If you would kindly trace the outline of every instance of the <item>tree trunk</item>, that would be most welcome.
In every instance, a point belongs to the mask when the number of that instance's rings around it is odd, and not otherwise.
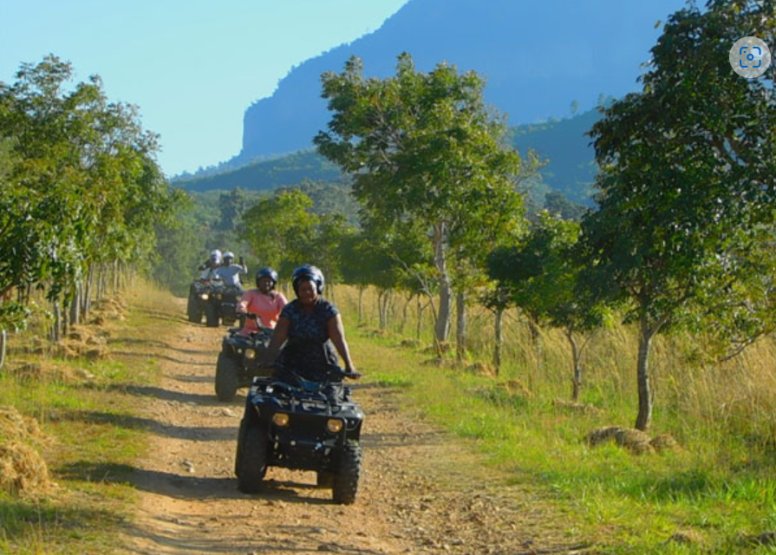
[[[403,336],[408,318],[408,307],[411,301],[415,294],[410,294],[403,306],[402,313],[402,317],[399,328],[399,334]]]
[[[501,306],[496,309],[494,330],[495,338],[495,342],[493,358],[493,362],[496,375],[498,376],[500,372],[502,360],[503,334],[503,316],[505,309]]]
[[[79,282],[74,288],[73,295],[70,306],[69,323],[74,326],[80,324],[80,312],[81,306],[82,286]]]
[[[119,262],[116,258],[113,262],[113,295],[116,296],[120,289],[120,279],[119,266]]]
[[[7,333],[4,329],[0,331],[0,369],[2,369],[5,361],[6,353],[7,337]]]
[[[385,329],[384,317],[383,302],[384,297],[386,293],[383,289],[378,292],[378,301],[377,305],[378,309],[378,325],[379,329]]]
[[[51,341],[55,343],[59,342],[61,338],[61,307],[59,301],[54,301],[53,305],[54,319],[51,329],[50,336]]]
[[[421,337],[422,327],[422,319],[424,308],[422,301],[422,296],[418,294],[417,301],[417,320],[416,335],[416,339],[419,341]]]
[[[87,274],[87,278],[85,284],[85,291],[82,292],[82,310],[81,308],[82,317],[85,321],[87,319],[90,311],[91,306],[91,302],[92,286],[94,274],[93,269],[93,265],[90,264]]]
[[[581,354],[576,340],[572,331],[566,330],[565,334],[571,347],[572,355],[573,376],[572,383],[572,401],[577,402],[579,398],[582,381]]]
[[[458,362],[463,362],[466,356],[466,313],[465,292],[459,292],[456,296],[456,307],[457,311],[456,324],[456,353]]]
[[[450,321],[452,309],[452,298],[450,280],[447,270],[447,259],[446,255],[447,243],[447,228],[445,223],[439,223],[434,226],[434,234],[433,238],[434,250],[434,261],[436,269],[439,274],[439,289],[440,301],[435,326],[435,338],[438,343],[446,341],[449,337],[450,327]]]
[[[359,286],[358,291],[359,291],[358,300],[358,325],[362,325],[363,315],[363,296],[365,288],[364,286]]]
[[[642,431],[647,431],[651,424],[653,402],[651,392],[648,363],[652,339],[657,330],[657,327],[651,327],[646,320],[646,318],[642,318],[640,325],[639,343],[637,369],[637,376],[639,403],[639,410],[635,425],[635,428]]]

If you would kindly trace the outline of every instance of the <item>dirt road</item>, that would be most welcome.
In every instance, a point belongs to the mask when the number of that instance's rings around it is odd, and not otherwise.
[[[532,497],[529,488],[507,485],[507,477],[493,474],[471,450],[471,446],[444,435],[423,422],[420,415],[399,410],[400,392],[367,383],[355,385],[354,396],[367,412],[363,435],[364,465],[358,498],[354,506],[333,505],[330,490],[315,488],[315,474],[270,468],[264,491],[256,496],[239,493],[233,471],[237,429],[245,398],[244,389],[231,404],[218,403],[213,390],[214,366],[224,328],[210,329],[183,321],[183,304],[177,314],[147,311],[164,339],[138,341],[136,349],[160,362],[164,377],[158,386],[140,388],[134,392],[154,435],[148,457],[138,462],[131,478],[141,498],[135,520],[124,533],[125,553],[154,555],[173,554],[274,554],[330,552],[374,554],[431,553],[489,554],[578,553],[579,538],[569,537],[563,518]]]

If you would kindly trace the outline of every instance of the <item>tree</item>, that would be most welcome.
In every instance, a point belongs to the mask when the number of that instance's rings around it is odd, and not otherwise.
[[[302,192],[291,189],[269,198],[261,199],[244,213],[238,231],[239,235],[249,246],[262,265],[272,266],[284,273],[289,273],[296,266],[305,262],[310,262],[319,218],[311,212],[312,200]]]
[[[98,75],[67,89],[73,74],[72,65],[50,54],[38,65],[22,64],[13,84],[0,83],[0,157],[9,163],[0,173],[3,193],[0,197],[0,299],[13,289],[25,291],[32,287],[44,288],[57,316],[61,314],[60,301],[70,302],[72,309],[78,308],[84,282],[94,265],[112,265],[117,278],[119,265],[139,264],[149,256],[154,242],[153,223],[168,219],[178,196],[170,192],[154,158],[157,147],[156,136],[142,129],[137,111],[132,105],[108,102]],[[16,314],[14,325],[22,324],[24,311],[6,299],[1,310],[8,326],[9,314]],[[71,317],[76,323],[79,310],[71,310]],[[58,324],[51,337],[58,337]]]
[[[758,225],[771,225],[776,191],[776,101],[772,94],[773,72],[758,80],[746,80],[733,74],[728,61],[728,49],[739,37],[754,34],[773,44],[774,32],[774,1],[710,0],[704,12],[692,5],[671,15],[652,53],[652,62],[643,78],[643,90],[612,103],[592,130],[597,161],[602,170],[597,179],[599,210],[583,219],[583,241],[589,266],[586,283],[597,296],[626,303],[626,320],[639,324],[637,374],[639,405],[636,427],[644,431],[651,424],[653,396],[650,382],[649,357],[653,337],[662,331],[689,323],[705,311],[704,300],[726,296],[731,286],[746,280],[746,255],[758,244]]]
[[[499,289],[506,292],[512,303],[528,313],[538,323],[545,323],[553,327],[562,329],[570,347],[573,373],[572,386],[572,400],[578,400],[582,384],[582,357],[594,331],[605,323],[608,313],[603,305],[594,303],[584,290],[580,291],[578,280],[582,268],[575,251],[579,237],[580,227],[578,223],[561,219],[545,211],[541,214],[539,223],[519,245],[494,250],[489,257],[489,271],[491,278],[498,281]]]
[[[366,211],[388,222],[419,222],[426,228],[433,251],[440,298],[435,333],[437,341],[446,340],[449,334],[452,299],[450,272],[448,266],[449,251],[470,223],[486,221],[502,221],[500,214],[514,214],[520,206],[520,199],[514,190],[512,177],[519,172],[520,159],[516,152],[503,147],[504,124],[485,108],[482,99],[483,81],[473,71],[460,75],[454,67],[440,64],[428,74],[416,71],[410,55],[399,55],[396,76],[382,80],[364,78],[361,60],[352,57],[341,74],[327,73],[323,75],[323,97],[329,99],[329,109],[334,112],[327,132],[320,132],[314,140],[320,153],[352,176],[354,194]]]

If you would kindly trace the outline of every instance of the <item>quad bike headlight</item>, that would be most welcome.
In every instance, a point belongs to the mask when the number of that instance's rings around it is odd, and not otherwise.
[[[338,433],[342,431],[343,427],[343,421],[339,419],[328,419],[326,425],[328,430],[333,433]]]
[[[275,413],[272,418],[274,424],[279,427],[284,427],[288,425],[289,421],[289,415],[285,413]]]
[[[210,296],[206,293],[204,293],[200,295],[201,299],[207,301],[209,297]]]
[[[246,359],[252,360],[256,358],[256,351],[253,349],[246,349],[245,351],[245,355]]]

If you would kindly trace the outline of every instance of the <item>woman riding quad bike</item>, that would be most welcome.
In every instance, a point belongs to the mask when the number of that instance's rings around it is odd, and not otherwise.
[[[243,294],[238,306],[237,314],[244,323],[243,328],[229,328],[229,334],[222,340],[222,350],[218,357],[215,379],[215,390],[220,401],[228,402],[233,400],[238,388],[249,386],[254,377],[268,375],[268,369],[259,365],[267,348],[271,335],[282,309],[288,303],[283,295],[273,291],[277,283],[277,273],[271,268],[266,267],[259,270],[256,274],[257,289],[250,290]]]
[[[283,308],[264,360],[265,365],[274,363],[275,370],[270,378],[256,378],[249,393],[240,427],[235,468],[240,490],[249,493],[258,491],[268,466],[317,471],[319,485],[331,486],[335,502],[349,504],[355,501],[360,473],[361,457],[360,433],[364,415],[360,408],[350,399],[349,390],[342,385],[343,378],[360,379],[351,359],[340,314],[334,305],[320,296],[324,289],[324,276],[316,266],[305,265],[296,269],[292,276],[292,285],[297,298]],[[345,370],[339,369],[337,352],[345,362]]]

